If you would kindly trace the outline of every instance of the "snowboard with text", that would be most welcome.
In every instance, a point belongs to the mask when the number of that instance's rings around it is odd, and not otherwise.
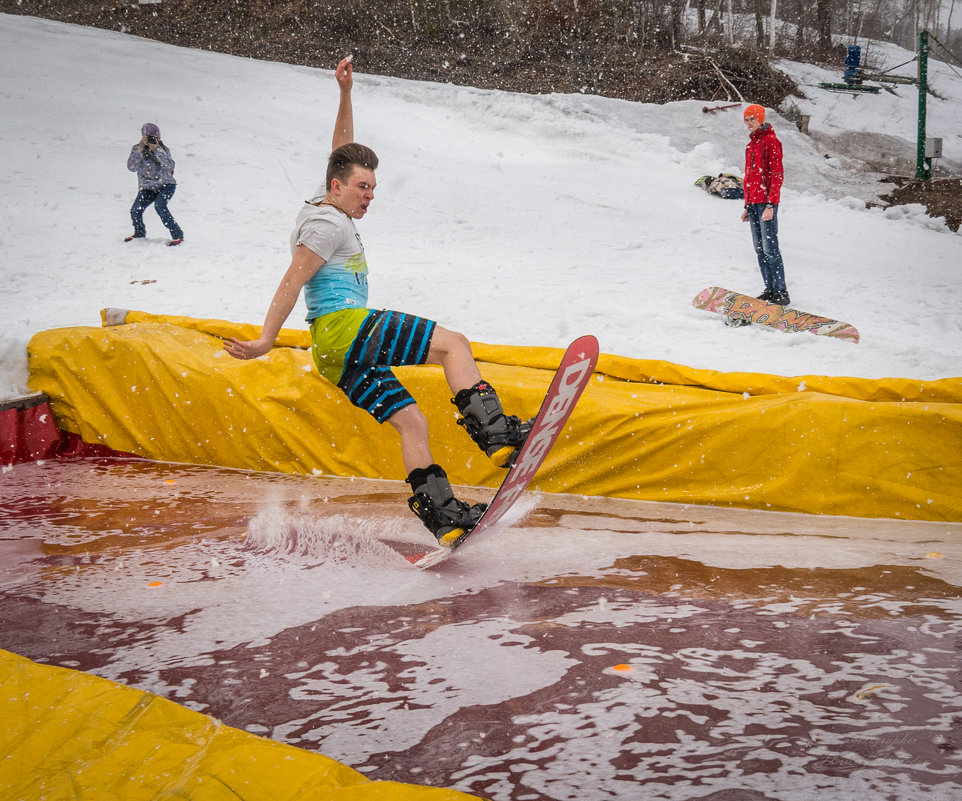
[[[577,339],[567,348],[527,438],[517,457],[491,502],[475,526],[451,547],[439,547],[427,553],[406,557],[421,569],[443,562],[458,548],[494,529],[498,522],[529,486],[560,434],[592,375],[598,358],[598,343],[594,336],[588,335]]]
[[[763,324],[784,332],[807,331],[817,335],[828,336],[854,343],[859,343],[859,332],[853,325],[830,318],[814,315],[788,307],[766,302],[757,298],[718,287],[710,287],[700,292],[691,302],[694,307],[724,315],[735,325],[753,323]]]

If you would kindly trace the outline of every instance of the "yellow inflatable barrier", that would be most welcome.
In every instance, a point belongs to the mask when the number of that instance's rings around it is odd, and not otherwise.
[[[3,798],[19,801],[133,801],[161,798],[181,798],[196,801],[442,801],[469,801],[478,797],[452,790],[370,780],[356,771],[325,756],[266,739],[224,725],[210,717],[157,696],[78,671],[40,665],[0,649],[0,752],[0,786]]]
[[[594,379],[532,487],[537,490],[647,500],[824,514],[962,522],[962,378],[933,381],[779,376],[697,370],[665,362],[602,355]],[[397,433],[357,409],[313,368],[307,331],[284,330],[278,346],[261,359],[239,362],[222,351],[222,337],[255,338],[258,326],[105,309],[103,328],[66,328],[37,333],[28,345],[31,389],[48,395],[59,425],[89,442],[159,460],[293,473],[404,479]],[[429,419],[434,455],[456,484],[496,486],[502,476],[458,426],[441,368],[428,366],[396,370]],[[498,389],[507,411],[525,417],[535,415],[562,350],[474,344],[482,375]]]

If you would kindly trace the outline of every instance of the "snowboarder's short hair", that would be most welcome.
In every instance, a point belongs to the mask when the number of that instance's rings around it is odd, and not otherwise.
[[[363,145],[353,142],[341,146],[334,150],[329,157],[326,178],[326,187],[329,191],[332,186],[332,180],[335,178],[344,183],[352,172],[354,167],[358,166],[372,171],[377,169],[379,161],[374,151]]]

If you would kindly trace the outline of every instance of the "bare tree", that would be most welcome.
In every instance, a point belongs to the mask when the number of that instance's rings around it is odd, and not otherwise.
[[[769,18],[769,52],[774,52],[776,35],[776,20],[777,0],[770,0],[771,8]]]
[[[757,46],[761,47],[764,41],[764,21],[765,15],[764,0],[753,0],[753,5],[755,24],[755,42]]]
[[[672,49],[678,49],[684,41],[684,13],[687,5],[686,0],[670,0],[669,5],[669,15],[671,35],[671,43]]]
[[[818,44],[820,48],[826,51],[830,50],[832,45],[832,28],[831,24],[832,16],[832,7],[831,0],[816,0],[816,31],[818,38]]]

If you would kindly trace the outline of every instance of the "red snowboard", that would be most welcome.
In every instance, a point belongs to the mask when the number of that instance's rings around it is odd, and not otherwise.
[[[575,340],[567,349],[539,411],[531,431],[514,463],[488,507],[476,525],[452,547],[440,547],[425,554],[406,557],[420,568],[430,567],[447,559],[456,549],[494,529],[504,515],[528,487],[560,434],[593,373],[598,357],[598,343],[594,336],[587,335]]]

